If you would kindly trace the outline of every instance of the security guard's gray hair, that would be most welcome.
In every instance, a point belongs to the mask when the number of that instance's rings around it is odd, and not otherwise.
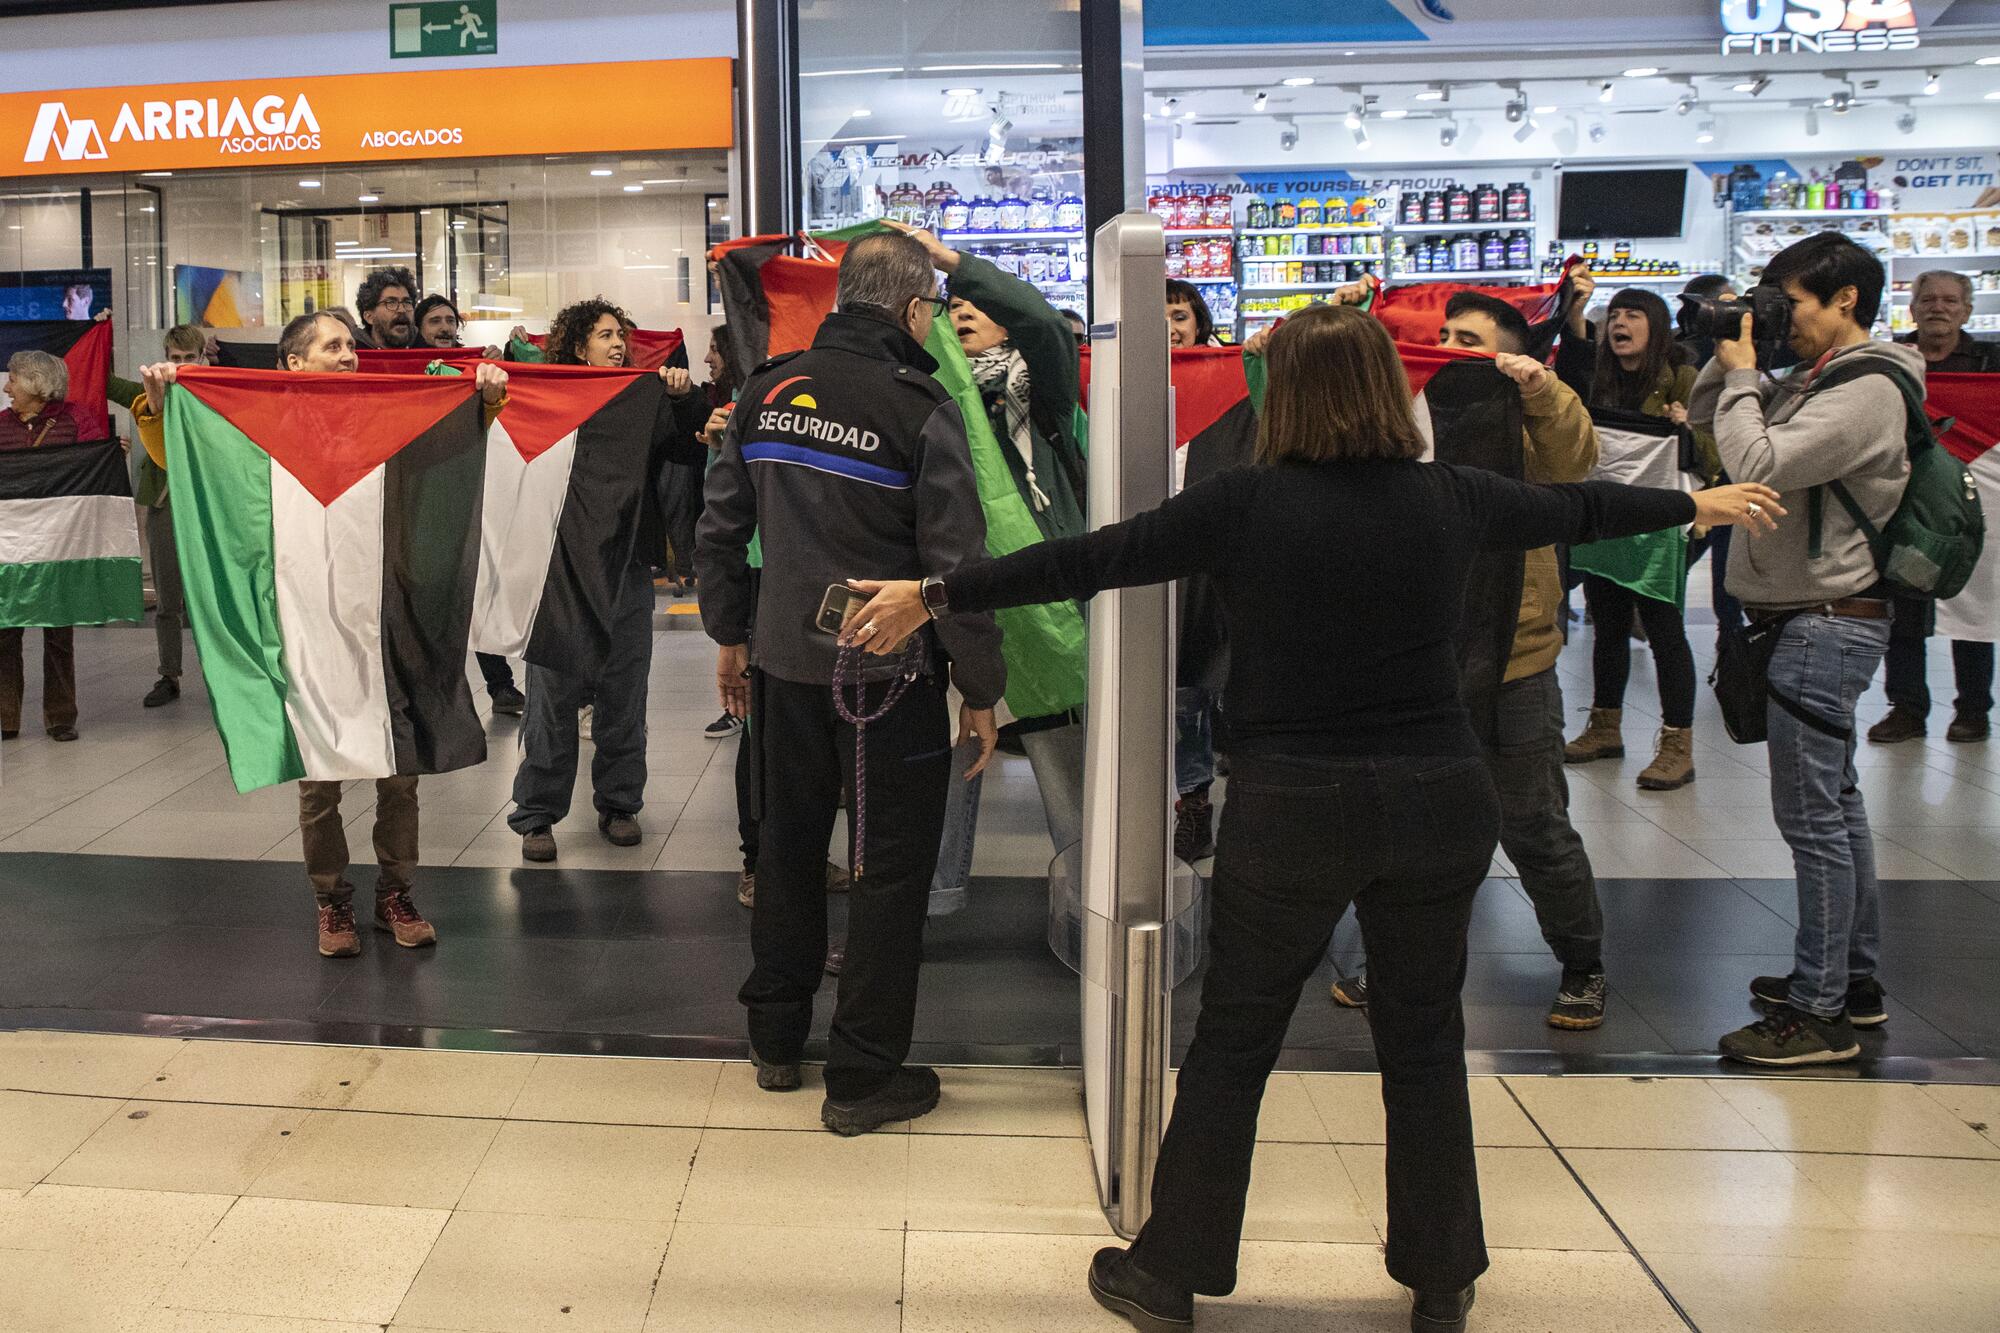
[[[7,369],[11,390],[51,403],[65,400],[69,386],[69,376],[66,364],[57,357],[41,350],[20,350],[8,359]]]
[[[843,312],[872,314],[899,321],[911,300],[936,295],[936,279],[930,259],[921,243],[902,233],[878,233],[863,237],[848,246],[839,265],[837,307]]]
[[[1912,289],[1912,300],[1920,296],[1925,285],[1931,281],[1955,283],[1960,287],[1965,301],[1969,306],[1974,300],[1974,286],[1971,280],[1966,274],[1953,270],[1938,269],[1926,271],[1917,276]]]

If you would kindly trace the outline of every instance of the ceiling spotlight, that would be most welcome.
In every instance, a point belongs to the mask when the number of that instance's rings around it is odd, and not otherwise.
[[[1598,95],[1598,100],[1603,103],[1610,103],[1614,98],[1614,84],[1607,80],[1601,84]]]
[[[1289,152],[1295,150],[1298,145],[1300,136],[1295,122],[1289,117],[1280,118],[1280,125],[1279,146],[1282,151]]]
[[[1985,67],[1989,67],[2000,65],[2000,55],[1989,55],[1978,58],[1973,62],[1976,66]]]
[[[301,179],[298,183],[298,187],[304,189],[316,189],[321,187],[321,181],[317,179]]]
[[[613,169],[605,168],[592,168],[589,173],[592,177],[611,177],[614,173]]]
[[[1459,125],[1455,119],[1446,121],[1439,129],[1438,135],[1440,146],[1449,147],[1455,143],[1459,133]]]
[[[1513,135],[1515,141],[1524,143],[1539,130],[1539,122],[1531,117],[1522,122]]]
[[[1926,96],[1935,96],[1941,91],[1941,76],[1939,71],[1927,71],[1927,79],[1921,93]]]
[[[1897,116],[1894,123],[1899,132],[1906,135],[1914,133],[1918,122],[1916,114],[1912,110],[1904,109]]]
[[[379,202],[379,196],[374,194],[362,194],[357,197],[357,202],[367,204]]]
[[[1422,102],[1441,102],[1448,101],[1448,87],[1444,85],[1432,85],[1414,95],[1414,100]]]
[[[1406,118],[1410,113],[1406,108],[1389,108],[1381,110],[1377,113],[1382,120],[1398,120]]]
[[[1817,106],[1809,106],[1805,109],[1804,118],[1804,131],[1807,136],[1816,136],[1821,132]]]
[[[1268,93],[1261,90],[1254,95],[1252,112],[1261,112],[1266,109],[1268,102]]]
[[[1292,76],[1281,80],[1283,86],[1296,88],[1310,86],[1316,81],[1312,76]]]
[[[858,108],[851,111],[850,118],[855,119],[868,118],[872,116],[872,110],[867,108]]]
[[[1825,101],[1825,105],[1837,115],[1847,115],[1854,105],[1854,93],[1851,87],[1843,87],[1830,94]]]
[[[1673,109],[1676,115],[1687,116],[1694,110],[1697,104],[1697,94],[1691,86],[1683,89],[1674,102]]]
[[[977,96],[980,91],[978,87],[952,87],[943,89],[943,95],[948,98],[968,98]]]
[[[1756,97],[1769,88],[1771,81],[1770,77],[1765,75],[1759,75],[1739,82],[1733,85],[1733,91]]]
[[[1710,117],[1699,124],[1695,138],[1695,142],[1699,144],[1706,144],[1713,143],[1716,137],[1717,126],[1714,118]]]
[[[1365,150],[1371,147],[1371,141],[1364,123],[1354,126],[1353,135],[1357,148]]]
[[[1512,96],[1506,104],[1504,114],[1508,124],[1518,124],[1524,121],[1528,114],[1528,103],[1525,93],[1517,88]]]
[[[1659,67],[1645,66],[1637,66],[1628,68],[1622,71],[1622,77],[1635,79],[1651,77],[1659,75],[1662,71]]]
[[[1594,144],[1603,142],[1608,132],[1604,122],[1594,122],[1590,127],[1588,133],[1590,141]]]
[[[1362,127],[1366,109],[1364,102],[1355,102],[1346,115],[1344,121],[1345,126],[1351,130],[1357,130]]]
[[[621,187],[624,193],[638,193],[643,192],[644,186],[640,184],[628,184]]]

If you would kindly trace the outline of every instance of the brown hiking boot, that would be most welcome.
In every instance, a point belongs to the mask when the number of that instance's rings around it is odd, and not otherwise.
[[[746,909],[754,907],[756,877],[753,871],[740,872],[736,894],[738,903]]]
[[[1625,754],[1622,738],[1622,709],[1605,709],[1591,708],[1587,728],[1576,739],[1565,746],[1564,763],[1578,764],[1606,758],[1622,758]]]
[[[406,948],[417,948],[435,944],[438,938],[435,928],[418,913],[407,890],[398,890],[387,895],[377,896],[375,922],[377,928],[392,933],[397,944]]]
[[[1868,731],[1868,740],[1875,744],[1894,744],[1924,737],[1927,729],[1925,717],[1913,709],[1896,704],[1884,717]]]
[[[1638,775],[1637,784],[1641,789],[1661,791],[1677,789],[1694,780],[1696,773],[1692,756],[1692,728],[1663,727],[1659,732],[1655,756],[1651,764]]]
[[[318,949],[321,956],[333,958],[355,957],[361,952],[351,902],[331,905],[321,905],[318,909]]]
[[[558,850],[551,828],[540,828],[523,835],[522,854],[524,860],[535,863],[551,863],[557,859]]]

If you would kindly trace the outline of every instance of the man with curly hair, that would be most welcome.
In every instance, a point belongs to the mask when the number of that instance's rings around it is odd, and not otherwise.
[[[397,266],[377,269],[370,272],[357,291],[356,304],[363,326],[364,346],[376,348],[407,348],[416,344],[416,325],[414,313],[419,291],[417,280],[409,268]]]
[[[636,817],[643,805],[646,775],[645,716],[653,641],[654,571],[666,561],[666,532],[662,501],[664,471],[672,463],[700,465],[707,453],[694,437],[707,411],[684,367],[662,366],[658,372],[667,392],[652,432],[634,543],[614,614],[610,652],[596,680],[529,664],[522,762],[515,781],[509,827],[523,837],[522,854],[527,862],[552,863],[558,854],[553,829],[568,815],[579,756],[578,709],[589,700],[594,705],[592,784],[600,834],[616,847],[636,846],[643,838]],[[554,317],[545,348],[550,363],[620,369],[629,365],[631,321],[622,309],[600,297],[571,304]]]

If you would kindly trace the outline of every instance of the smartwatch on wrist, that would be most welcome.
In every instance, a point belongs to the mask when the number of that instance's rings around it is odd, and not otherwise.
[[[928,613],[934,619],[948,612],[949,607],[944,585],[941,577],[933,576],[923,579],[920,585],[922,601]]]

